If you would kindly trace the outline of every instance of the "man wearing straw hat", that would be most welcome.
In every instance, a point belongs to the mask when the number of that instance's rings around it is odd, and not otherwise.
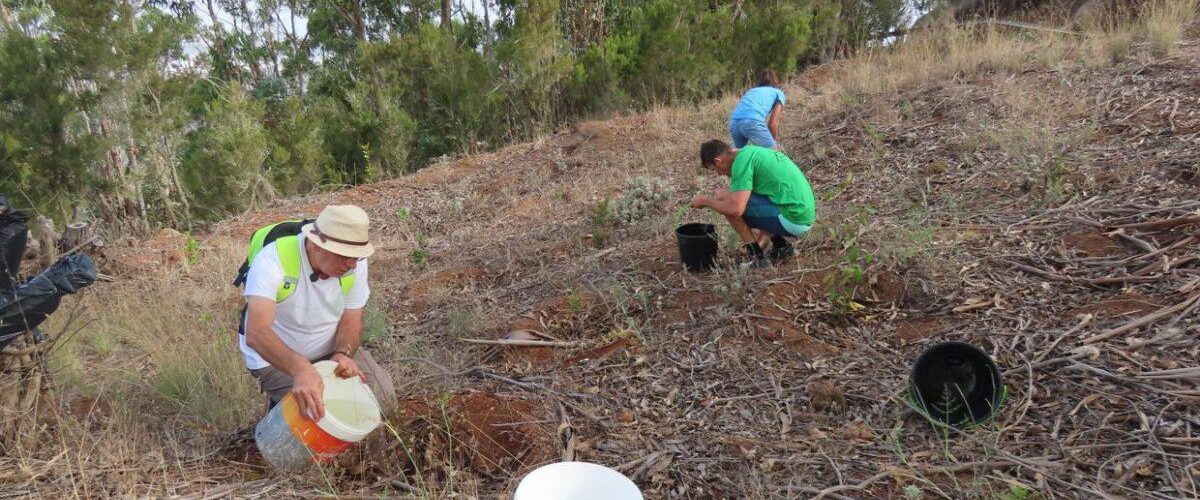
[[[368,238],[369,219],[365,211],[354,205],[332,205],[326,207],[314,222],[300,227],[299,233],[278,237],[265,245],[258,232],[252,241],[244,292],[247,302],[239,343],[248,368],[273,406],[289,393],[294,395],[301,413],[319,421],[324,415],[323,382],[313,365],[315,361],[330,360],[337,362],[336,374],[344,378],[359,376],[370,386],[385,412],[395,405],[395,391],[391,378],[361,345],[365,306],[369,297],[367,258],[375,251]],[[256,241],[262,248],[255,252]],[[267,227],[259,233],[270,233]]]

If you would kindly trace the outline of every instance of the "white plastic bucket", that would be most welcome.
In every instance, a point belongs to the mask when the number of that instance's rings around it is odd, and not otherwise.
[[[381,418],[379,405],[371,389],[357,377],[343,379],[334,374],[337,364],[333,361],[321,361],[314,365],[324,384],[323,400],[325,413],[322,419],[315,422],[300,413],[298,404],[291,393],[284,397],[256,426],[255,438],[260,454],[277,469],[296,469],[315,461],[328,461],[340,454],[353,443],[360,441],[380,425]]]
[[[642,500],[643,496],[637,486],[623,474],[602,465],[584,462],[560,462],[541,467],[531,472],[520,481],[512,500]]]

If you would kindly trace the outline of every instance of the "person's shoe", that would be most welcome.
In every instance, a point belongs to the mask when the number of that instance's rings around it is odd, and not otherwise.
[[[779,236],[773,236],[771,240],[772,246],[769,256],[773,262],[780,262],[794,256],[796,253],[795,247],[783,237]]]
[[[743,269],[748,268],[757,269],[770,266],[771,262],[757,242],[751,242],[742,246],[735,256],[735,261],[739,268]]]

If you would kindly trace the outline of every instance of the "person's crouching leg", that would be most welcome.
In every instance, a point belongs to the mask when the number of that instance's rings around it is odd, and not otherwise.
[[[376,397],[383,415],[390,415],[397,405],[395,386],[391,375],[379,365],[365,348],[359,348],[353,358],[360,369],[367,378],[367,383]]]

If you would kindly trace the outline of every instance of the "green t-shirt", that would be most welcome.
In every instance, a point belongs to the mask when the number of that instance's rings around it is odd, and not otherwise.
[[[736,192],[749,190],[754,194],[767,197],[771,202],[779,206],[784,217],[796,224],[811,226],[815,219],[815,198],[807,179],[797,166],[784,154],[772,149],[749,145],[739,150],[731,167],[730,184],[730,191]]]

